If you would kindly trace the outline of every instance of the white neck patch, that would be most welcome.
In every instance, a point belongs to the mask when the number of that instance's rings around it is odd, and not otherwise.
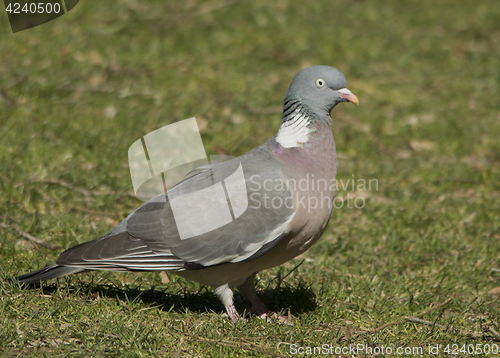
[[[309,122],[309,118],[305,115],[301,114],[299,110],[295,110],[295,113],[292,118],[282,124],[277,134],[275,139],[281,146],[285,148],[298,147],[302,144],[307,143],[309,134],[315,129],[307,127]]]

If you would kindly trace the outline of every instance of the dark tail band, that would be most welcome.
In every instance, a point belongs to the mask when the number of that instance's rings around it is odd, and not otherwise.
[[[36,284],[43,281],[71,274],[81,272],[86,270],[81,268],[66,266],[61,266],[57,264],[53,264],[29,273],[22,275],[16,278],[22,283],[29,284]]]

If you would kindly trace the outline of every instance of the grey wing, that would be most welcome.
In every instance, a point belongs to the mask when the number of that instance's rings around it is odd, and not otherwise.
[[[282,173],[280,164],[268,153],[254,150],[239,158],[210,167],[185,179],[166,193],[148,201],[130,215],[112,231],[103,237],[78,245],[63,252],[57,260],[57,264],[93,270],[133,271],[140,270],[181,270],[187,265],[193,264],[207,266],[228,262],[239,262],[256,258],[271,249],[288,231],[288,225],[295,214],[291,204],[291,194]]]
[[[263,254],[273,247],[288,231],[288,226],[295,212],[292,206],[292,197],[281,169],[281,165],[267,152],[254,150],[239,158],[215,166],[196,174],[168,191],[167,196],[160,196],[137,210],[127,221],[126,230],[132,237],[138,237],[150,248],[158,252],[169,252],[186,262],[206,266],[229,262],[233,263],[252,259]]]

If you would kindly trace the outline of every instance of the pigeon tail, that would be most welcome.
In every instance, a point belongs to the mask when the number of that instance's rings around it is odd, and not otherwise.
[[[55,278],[71,274],[80,272],[85,271],[85,269],[76,267],[62,266],[57,264],[53,264],[17,277],[20,282],[31,285],[39,283],[40,281],[44,281]]]

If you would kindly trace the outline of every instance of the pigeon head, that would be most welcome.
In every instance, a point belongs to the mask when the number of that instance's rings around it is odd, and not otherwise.
[[[347,89],[345,76],[341,72],[335,68],[327,66],[318,65],[308,67],[301,71],[294,77],[286,94],[284,102],[286,111],[288,103],[297,101],[303,106],[320,118],[325,118],[336,105],[341,102],[349,102],[359,104],[358,98]],[[287,116],[284,113],[283,120]]]

